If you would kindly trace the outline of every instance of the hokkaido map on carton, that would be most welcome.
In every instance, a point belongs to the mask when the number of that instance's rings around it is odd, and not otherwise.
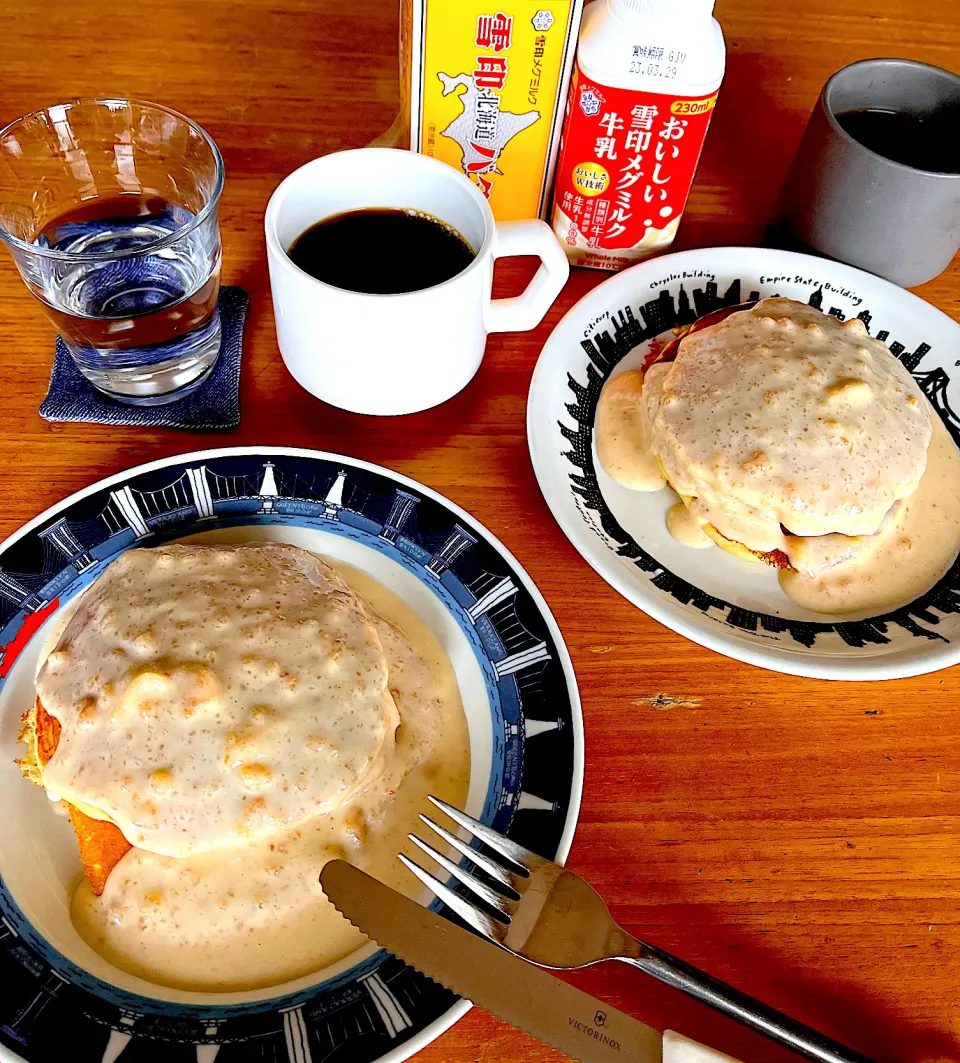
[[[507,0],[501,5],[478,0],[415,0],[406,7],[404,64],[409,73],[410,147],[461,169],[489,200],[498,221],[546,216],[559,141],[582,0]]]

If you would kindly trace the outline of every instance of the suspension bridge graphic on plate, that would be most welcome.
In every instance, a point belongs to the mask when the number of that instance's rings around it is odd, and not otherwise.
[[[78,1001],[78,990],[56,972],[35,965],[22,971],[12,992],[1,1028],[20,1053],[39,1045],[42,1051],[60,1050],[76,1063],[231,1063],[320,1063],[335,1060],[353,1063],[373,1059],[415,1030],[415,1018],[427,1003],[445,1010],[456,1000],[455,996],[390,956],[374,971],[363,975],[334,1004],[309,1002],[247,1017],[238,1016],[165,1019],[130,1008],[114,1008],[88,996]],[[0,943],[8,958],[23,948],[7,920],[0,920]],[[65,1008],[70,1012],[68,1036],[58,1039]]]

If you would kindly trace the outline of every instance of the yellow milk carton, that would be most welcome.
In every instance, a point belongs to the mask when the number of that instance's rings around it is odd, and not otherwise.
[[[401,31],[404,116],[411,149],[437,158],[464,172],[487,197],[498,221],[547,216],[583,0],[403,0]]]

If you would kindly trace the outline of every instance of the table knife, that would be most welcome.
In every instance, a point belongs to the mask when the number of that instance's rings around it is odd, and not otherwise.
[[[614,1060],[642,1063],[662,1063],[662,1033],[613,1008],[411,900],[342,860],[333,860],[324,867],[319,878],[324,891],[340,912],[369,937],[437,982],[582,1063],[610,1063]]]

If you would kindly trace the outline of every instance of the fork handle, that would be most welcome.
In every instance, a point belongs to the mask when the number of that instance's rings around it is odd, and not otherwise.
[[[611,957],[637,967],[648,974],[785,1046],[802,1056],[820,1063],[873,1063],[869,1058],[835,1041],[674,956],[647,943],[635,939],[640,955]]]

